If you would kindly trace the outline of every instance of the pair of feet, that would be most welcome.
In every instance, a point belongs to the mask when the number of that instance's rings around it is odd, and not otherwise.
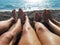
[[[16,22],[18,18],[20,18],[22,22],[23,20],[24,22],[26,14],[24,13],[22,9],[19,9],[18,11],[18,15],[15,9],[14,11],[13,9],[12,13],[13,17],[15,20]]]
[[[36,21],[38,20],[39,21],[43,20],[43,22],[46,22],[47,23],[48,22],[48,19],[52,19],[51,13],[50,10],[43,10],[43,13],[42,14],[40,14],[37,12],[35,13],[35,16],[34,19]],[[40,18],[42,18],[41,20]],[[40,19],[40,20],[39,20]]]

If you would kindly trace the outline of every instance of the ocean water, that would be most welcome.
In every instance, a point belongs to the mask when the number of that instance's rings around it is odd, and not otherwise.
[[[60,0],[0,0],[0,10],[10,10],[22,8],[24,10],[36,10],[49,9],[60,9]]]

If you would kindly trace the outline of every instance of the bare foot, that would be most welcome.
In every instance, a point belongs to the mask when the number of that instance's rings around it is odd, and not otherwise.
[[[48,23],[48,19],[46,10],[44,10],[42,14],[43,18],[43,21],[47,23]]]
[[[52,19],[52,16],[50,10],[46,10],[46,16],[48,19]]]
[[[17,19],[18,15],[16,14],[16,10],[14,10],[12,11],[12,15],[13,17],[15,22],[17,22]]]
[[[18,14],[21,15],[23,15],[23,10],[19,8]]]
[[[40,21],[41,19],[40,20],[40,15],[37,11],[35,14],[34,20],[36,21]]]
[[[26,12],[25,14],[22,9],[19,9],[18,14],[19,16],[17,17],[20,17],[23,24],[25,21]]]
[[[18,13],[18,18],[22,18],[23,13],[24,14],[23,10],[19,8]]]

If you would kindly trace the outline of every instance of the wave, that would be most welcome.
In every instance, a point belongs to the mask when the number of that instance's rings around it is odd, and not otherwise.
[[[5,8],[14,8],[16,6],[12,5],[5,5]]]
[[[0,6],[1,11],[3,9],[16,9],[17,7],[16,6],[11,4],[6,4],[8,5],[4,5]]]

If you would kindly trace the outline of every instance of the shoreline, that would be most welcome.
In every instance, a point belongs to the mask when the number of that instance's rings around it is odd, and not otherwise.
[[[42,9],[32,9],[22,10],[25,12],[37,11],[46,9],[47,10],[60,10],[60,8],[56,9],[50,8],[44,8]],[[5,9],[5,10],[0,9],[0,12],[12,12],[13,9],[9,10]],[[18,9],[15,10],[18,11]]]

